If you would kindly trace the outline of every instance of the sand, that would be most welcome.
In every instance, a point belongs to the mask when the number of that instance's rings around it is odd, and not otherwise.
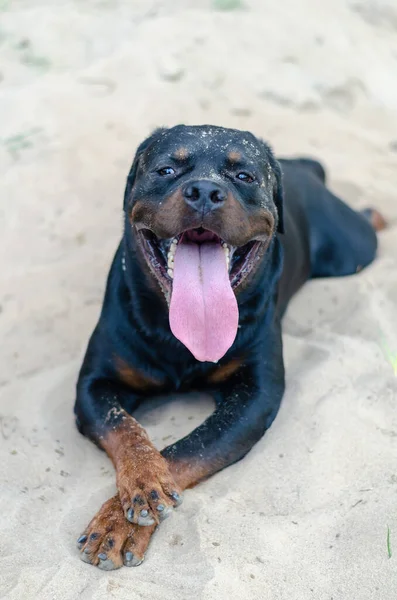
[[[224,599],[293,600],[394,600],[397,587],[397,377],[382,344],[397,354],[397,45],[397,10],[393,1],[245,0],[241,1],[122,0],[0,0],[0,455],[0,597],[10,600],[56,600],[120,598],[134,600]],[[108,268],[120,236],[123,186],[136,146],[155,125],[214,123],[251,130],[271,143],[279,155],[309,154],[320,158],[327,166],[332,188],[355,207],[376,206],[389,218],[390,228],[381,234],[378,259],[370,268],[352,278],[310,282],[292,303],[284,322],[287,392],[274,426],[243,461],[186,494],[183,506],[158,530],[142,567],[105,573],[79,561],[74,541],[101,504],[114,492],[114,473],[106,456],[78,434],[73,421],[74,383],[88,337],[98,317]],[[178,438],[202,421],[212,407],[181,401],[142,415],[142,420],[159,448]],[[389,526],[392,557],[388,558],[387,531]],[[222,3],[231,10],[216,10]]]

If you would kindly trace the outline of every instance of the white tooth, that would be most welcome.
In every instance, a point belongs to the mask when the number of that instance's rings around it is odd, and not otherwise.
[[[176,245],[171,244],[170,248],[167,255],[168,259],[170,256],[174,256],[176,249]]]
[[[170,267],[167,271],[168,276],[171,278],[173,278],[173,271]]]
[[[175,238],[172,240],[172,244],[173,244],[177,245],[178,241],[177,238]]]
[[[222,242],[222,244],[223,248],[227,248],[228,246],[226,242]]]
[[[229,269],[230,261],[230,253],[229,248],[224,246],[223,248],[226,260],[227,268],[228,269]]]
[[[168,259],[168,263],[167,263],[169,268],[172,269],[173,269],[174,265],[174,260],[173,256],[170,256],[169,254]]]

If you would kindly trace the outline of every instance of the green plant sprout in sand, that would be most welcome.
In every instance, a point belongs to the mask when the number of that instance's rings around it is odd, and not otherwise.
[[[213,0],[213,6],[216,10],[225,11],[232,11],[238,9],[240,9],[244,7],[242,0]]]
[[[397,351],[392,351],[383,336],[382,345],[386,358],[391,365],[395,376],[397,376]]]
[[[4,139],[0,139],[0,145],[3,145],[12,157],[16,160],[21,158],[21,153],[25,150],[33,147],[36,140],[35,138],[42,130],[42,128],[37,127],[31,129],[9,137]]]

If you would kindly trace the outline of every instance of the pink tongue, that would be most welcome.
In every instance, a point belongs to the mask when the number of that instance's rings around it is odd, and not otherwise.
[[[207,242],[200,244],[186,242],[182,240],[177,247],[174,259],[174,274],[169,316],[171,329],[176,338],[180,340],[191,352],[198,361],[205,361],[216,362],[224,355],[234,342],[238,326],[238,308],[236,298],[230,284],[225,255],[220,243],[212,242]]]

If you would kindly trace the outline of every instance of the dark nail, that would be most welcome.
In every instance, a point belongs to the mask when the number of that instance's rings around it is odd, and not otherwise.
[[[125,558],[127,562],[131,562],[133,558],[133,553],[129,551],[127,553],[126,551]]]
[[[171,493],[171,497],[174,501],[177,507],[178,506],[182,503],[182,496],[178,493],[174,491],[174,492]]]
[[[141,565],[144,559],[143,558],[141,559],[137,559],[139,558],[134,557],[132,564],[132,566],[136,567],[137,566]]]
[[[114,548],[113,547],[115,543],[113,538],[109,538],[107,542],[107,546],[110,548]]]
[[[159,499],[159,495],[157,491],[154,490],[150,492],[150,496],[152,500],[157,500]]]
[[[89,554],[90,552],[89,548],[85,548],[84,552],[85,554]]]
[[[142,496],[138,495],[133,499],[133,503],[141,506],[145,504],[145,502]]]
[[[145,509],[141,510],[141,513],[140,513],[143,518],[144,516],[144,518],[148,516],[148,514],[149,514],[147,509]]]
[[[98,553],[98,558],[103,561],[107,560],[107,554],[105,553],[100,553],[99,555]]]
[[[82,535],[78,538],[77,543],[78,545],[82,544],[86,542],[88,538],[87,539],[87,535]]]
[[[95,541],[97,538],[98,540],[99,534],[97,533],[92,533],[90,536],[90,540]]]
[[[167,507],[159,514],[159,518],[161,522],[168,518],[172,513],[173,511],[172,507]]]
[[[164,511],[165,506],[163,504],[159,504],[157,507],[157,510],[160,512]]]
[[[131,508],[130,508],[127,513],[127,519],[130,521],[132,521],[134,516],[134,510]]]

